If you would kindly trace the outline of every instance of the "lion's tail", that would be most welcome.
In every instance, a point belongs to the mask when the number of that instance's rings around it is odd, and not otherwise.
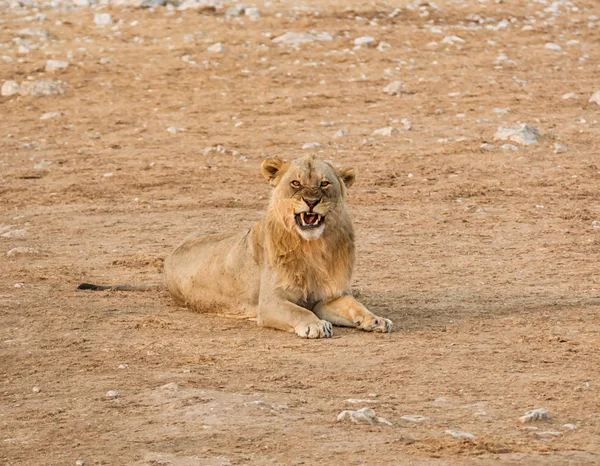
[[[98,285],[86,283],[82,283],[76,288],[79,290],[87,290],[100,291],[104,290],[117,291],[150,291],[148,290],[167,288],[165,283],[154,284],[132,285],[127,284],[119,285]]]

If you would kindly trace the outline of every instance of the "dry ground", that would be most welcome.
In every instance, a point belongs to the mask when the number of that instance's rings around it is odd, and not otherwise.
[[[600,464],[600,276],[600,205],[599,106],[587,101],[600,86],[597,1],[559,2],[558,14],[546,10],[551,1],[437,1],[439,7],[405,8],[408,2],[343,2],[257,3],[261,19],[226,18],[222,12],[103,7],[74,9],[40,8],[41,19],[32,8],[0,7],[0,76],[0,80],[59,79],[69,85],[65,95],[0,97],[0,384],[0,463],[16,465],[115,464],[165,465],[220,464]],[[271,154],[292,158],[308,153],[302,144],[320,142],[319,156],[357,168],[358,178],[349,198],[359,237],[355,290],[370,308],[395,322],[395,332],[384,336],[337,328],[333,340],[304,341],[291,334],[257,328],[256,323],[193,313],[175,306],[165,292],[127,293],[74,291],[79,282],[134,283],[161,282],[162,258],[190,231],[247,228],[264,212],[270,189],[258,173],[261,160]],[[528,122],[543,133],[538,144],[504,151],[493,137],[498,127]],[[340,410],[370,406],[394,426],[345,425],[334,422]],[[271,41],[286,31],[329,32],[334,39],[292,47]],[[27,26],[49,30],[47,41],[32,36],[29,53],[19,54],[16,39]],[[526,427],[517,421],[526,410],[547,407],[553,419]],[[354,38],[367,35],[390,44],[390,49],[354,48]],[[45,59],[69,60],[68,70],[56,75],[44,74]],[[97,28],[92,19],[100,11],[111,13],[118,27]],[[385,95],[381,90],[394,79],[405,83],[402,96]],[[401,130],[391,137],[371,136],[372,131],[391,125]],[[446,430],[467,431],[477,439],[456,440]],[[37,254],[6,255],[17,246],[37,249]],[[207,52],[211,42],[223,42],[225,54]],[[419,414],[431,420],[415,424],[400,417]],[[43,112],[62,112],[60,117],[40,121]],[[442,43],[444,37],[456,35],[466,42]],[[116,401],[105,398],[108,389],[120,392]],[[558,43],[562,52],[545,48],[547,42]],[[412,121],[411,131],[402,129],[403,117]],[[555,142],[569,147],[567,152],[555,152]],[[497,147],[490,151],[479,148],[486,141]],[[349,398],[374,400],[351,405]],[[343,127],[349,134],[332,138]],[[388,16],[399,5],[401,14]]]

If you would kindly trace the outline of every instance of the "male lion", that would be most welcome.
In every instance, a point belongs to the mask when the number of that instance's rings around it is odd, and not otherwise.
[[[258,319],[259,325],[292,332],[304,338],[325,338],[333,336],[332,325],[356,327],[367,331],[392,332],[391,320],[376,316],[351,296],[349,288],[355,259],[354,231],[346,204],[346,193],[356,177],[353,169],[337,170],[325,161],[308,156],[288,163],[276,157],[264,160],[261,167],[262,174],[274,188],[266,215],[249,230],[235,233],[211,234],[195,233],[184,240],[165,261],[165,274],[167,288],[177,301],[198,310],[224,308],[242,310]]]

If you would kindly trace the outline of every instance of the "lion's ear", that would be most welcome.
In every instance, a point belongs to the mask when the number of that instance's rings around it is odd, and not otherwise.
[[[278,182],[279,176],[284,170],[286,164],[283,160],[278,157],[272,157],[264,160],[261,166],[261,172],[265,178],[269,181],[272,186],[276,186]]]
[[[352,168],[347,168],[343,169],[340,169],[338,172],[339,177],[344,184],[345,184],[346,188],[350,188],[354,182],[355,180],[355,170]]]

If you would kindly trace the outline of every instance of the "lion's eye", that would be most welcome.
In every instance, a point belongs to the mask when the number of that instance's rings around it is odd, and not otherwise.
[[[301,185],[299,181],[295,180],[290,183],[293,188],[297,188],[296,189],[301,187]]]
[[[320,182],[320,187],[324,188],[328,187],[331,183],[329,181],[325,180]]]

